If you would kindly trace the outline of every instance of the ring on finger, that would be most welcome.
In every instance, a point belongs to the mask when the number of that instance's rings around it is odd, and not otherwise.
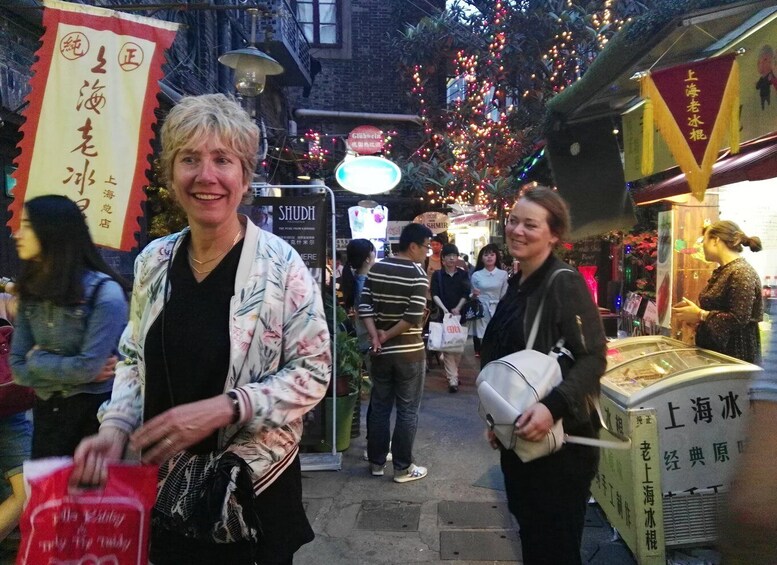
[[[174,445],[171,439],[167,437],[164,437],[162,441],[166,444],[169,449],[172,449]]]

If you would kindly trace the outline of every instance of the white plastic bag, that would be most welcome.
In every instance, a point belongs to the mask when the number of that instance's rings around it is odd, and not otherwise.
[[[429,329],[428,348],[433,351],[439,351],[462,352],[467,340],[467,328],[460,323],[458,316],[446,312],[442,322],[431,322]]]

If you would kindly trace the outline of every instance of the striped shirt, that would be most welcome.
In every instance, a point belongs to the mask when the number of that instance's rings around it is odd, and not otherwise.
[[[751,383],[750,390],[750,396],[751,400],[762,400],[766,401],[777,402],[777,324],[773,323],[770,333],[770,342],[763,360],[763,371],[758,373]]]
[[[408,361],[416,361],[424,359],[424,345],[422,335],[422,324],[428,287],[427,275],[421,266],[407,259],[392,257],[377,263],[370,269],[362,294],[359,309],[359,318],[373,318],[377,329],[387,331],[397,323],[404,320],[413,326],[402,334],[387,341],[382,345],[382,355],[401,355]]]

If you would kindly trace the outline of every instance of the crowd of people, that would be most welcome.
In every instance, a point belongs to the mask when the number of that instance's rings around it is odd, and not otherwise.
[[[150,560],[156,565],[183,563],[287,564],[314,535],[303,508],[299,449],[303,418],[324,397],[330,377],[331,350],[320,290],[295,249],[237,212],[255,168],[260,131],[238,103],[220,94],[185,97],[170,112],[161,128],[161,174],[189,221],[185,230],[151,242],[137,257],[132,287],[101,259],[77,205],[63,196],[42,196],[26,202],[15,240],[22,267],[12,293],[0,296],[0,325],[15,328],[5,361],[19,390],[35,396],[31,411],[0,412],[0,469],[7,481],[0,506],[0,541],[17,525],[23,504],[22,462],[52,456],[73,456],[72,487],[99,486],[106,483],[109,462],[128,459],[160,465],[159,482],[150,541]],[[600,427],[595,405],[606,364],[606,341],[599,313],[582,276],[557,258],[554,250],[571,228],[568,204],[553,190],[539,186],[523,194],[507,216],[505,235],[513,264],[506,269],[498,245],[480,248],[474,267],[461,257],[459,249],[420,224],[410,223],[402,231],[396,253],[377,262],[375,246],[367,240],[350,241],[342,277],[344,305],[355,313],[355,332],[372,381],[367,417],[367,457],[371,476],[383,476],[390,462],[395,483],[408,483],[429,476],[413,452],[427,369],[426,323],[462,317],[470,302],[480,303],[470,321],[462,319],[482,365],[525,348],[537,312],[536,351],[548,352],[562,340],[567,354],[559,358],[564,380],[516,419],[514,435],[537,442],[561,419],[568,434],[595,438]],[[579,564],[584,517],[600,453],[596,447],[569,444],[552,454],[526,463],[488,431],[485,438],[499,454],[509,508],[519,524],[524,564]],[[674,307],[679,320],[697,325],[698,344],[757,363],[760,359],[757,324],[762,314],[756,273],[739,255],[743,245],[759,251],[760,239],[745,236],[735,223],[721,221],[704,230],[704,255],[721,265],[696,303],[687,299]],[[753,515],[765,522],[764,537],[777,528],[760,496],[768,472],[757,460],[745,461],[731,522],[753,524]],[[756,423],[767,427],[775,400],[775,347],[755,387]],[[217,501],[234,496],[241,514],[225,503],[219,516],[196,516],[186,495],[191,488],[204,489]],[[458,392],[461,351],[441,353],[449,393]],[[213,470],[231,478],[227,481],[199,480]],[[756,428],[754,440],[772,446],[771,437]]]

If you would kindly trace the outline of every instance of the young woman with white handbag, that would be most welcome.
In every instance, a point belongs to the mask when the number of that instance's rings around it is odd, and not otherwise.
[[[541,314],[534,349],[547,354],[562,337],[575,362],[568,357],[560,359],[563,381],[544,397],[526,409],[516,422],[514,434],[526,441],[541,441],[561,418],[565,432],[572,435],[595,438],[599,425],[594,401],[599,395],[599,380],[606,367],[606,341],[598,311],[581,276],[553,255],[554,246],[562,240],[571,225],[567,203],[553,191],[545,187],[537,187],[523,195],[513,208],[507,221],[506,238],[511,255],[520,262],[520,269],[510,281],[508,291],[500,302],[483,338],[481,353],[482,365],[525,348],[530,329],[546,286],[544,307]],[[524,564],[573,565],[581,563],[580,549],[587,501],[590,495],[590,485],[598,466],[599,448],[566,443],[558,452],[524,463],[514,451],[500,445],[493,433],[488,433],[492,446],[499,449],[509,508],[519,522]],[[557,274],[551,285],[546,284],[555,272],[560,270],[569,271]]]

